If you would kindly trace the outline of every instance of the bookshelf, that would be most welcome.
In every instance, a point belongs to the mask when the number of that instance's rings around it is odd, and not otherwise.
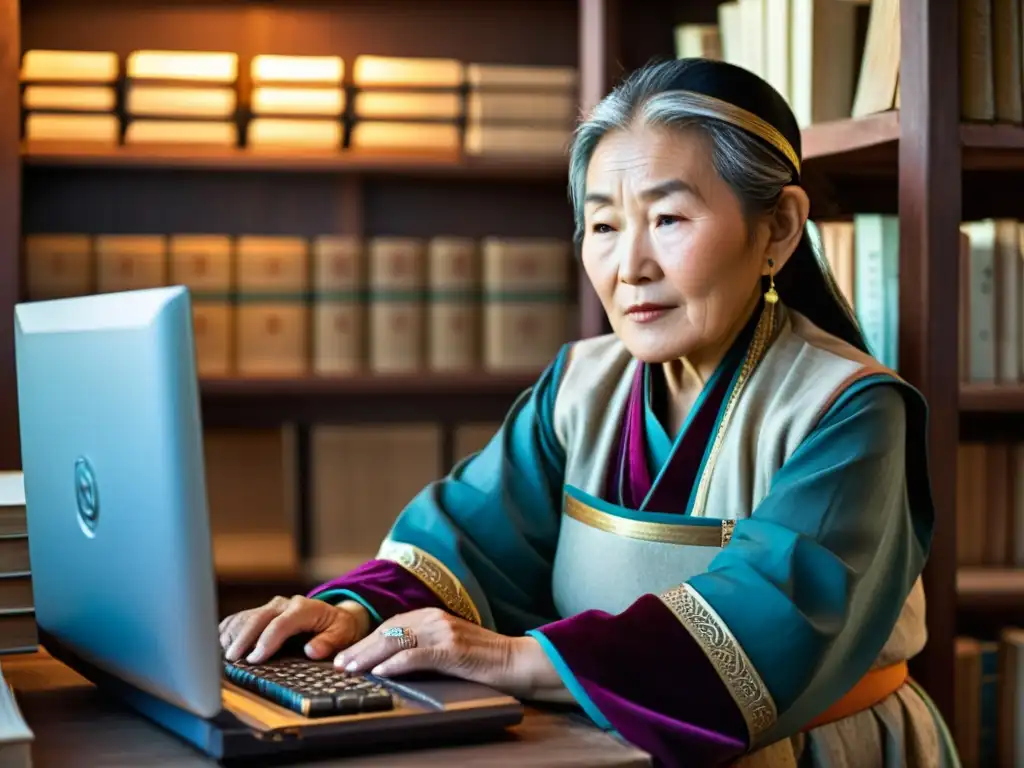
[[[959,438],[958,310],[959,230],[964,199],[977,206],[993,199],[994,192],[975,198],[966,194],[962,170],[1019,168],[1024,156],[1016,152],[1024,136],[1020,129],[961,125],[959,95],[959,51],[957,4],[907,0],[900,3],[901,45],[901,111],[814,125],[804,131],[805,181],[812,199],[812,218],[842,216],[860,212],[898,213],[900,233],[899,341],[901,374],[922,391],[930,405],[929,455],[937,522],[931,557],[924,576],[929,637],[926,648],[912,663],[912,674],[922,683],[951,724],[954,710],[954,644],[958,629],[955,508],[957,447]],[[624,70],[634,69],[653,57],[673,56],[672,26],[682,22],[715,22],[716,2],[673,3],[657,0],[645,14],[629,14],[627,5],[617,0],[582,0],[584,11],[583,35],[589,34],[590,56],[593,94],[601,93]],[[1010,157],[1008,164],[994,159],[996,155]],[[976,588],[985,594],[985,579]]]
[[[21,146],[19,138],[18,51],[33,46],[116,50],[122,56],[135,47],[234,49],[244,58],[272,47],[282,53],[339,54],[349,61],[371,40],[381,55],[424,56],[580,66],[580,107],[592,107],[624,72],[673,52],[672,27],[679,22],[715,21],[715,0],[645,0],[642,15],[618,0],[389,0],[260,6],[235,0],[213,3],[113,0],[84,4],[64,0],[0,1],[0,304],[8,309],[21,297],[20,231],[73,229],[84,221],[174,231],[259,217],[270,234],[287,226],[302,232],[324,226],[367,235],[389,229],[392,211],[402,210],[399,234],[427,234],[432,226],[468,235],[508,231],[568,237],[572,228],[563,162],[420,155],[253,155],[238,151]],[[898,212],[900,220],[900,370],[930,401],[929,451],[938,524],[926,576],[929,641],[912,670],[952,723],[954,651],[959,609],[987,610],[986,606],[1024,606],[1019,575],[956,571],[955,521],[957,447],[963,418],[1024,413],[1024,388],[958,387],[958,223],[977,210],[988,216],[1015,204],[1015,171],[1024,170],[1024,128],[960,123],[957,4],[907,0],[901,3],[901,111],[815,125],[804,132],[805,171],[817,217],[867,211]],[[317,419],[355,421],[372,410],[401,419],[420,414],[498,418],[533,375],[269,380],[212,379],[202,382],[204,418],[210,424],[237,426]],[[0,312],[0,466],[19,466],[11,312]],[[306,579],[300,574],[240,572],[224,576],[222,590],[243,589],[246,602],[254,595],[293,591]],[[578,298],[580,335],[600,334],[607,327],[600,305],[581,278]]]
[[[86,144],[55,145],[49,142],[41,147],[23,146],[21,150],[22,167],[37,169],[75,168],[96,170],[119,169],[186,171],[276,172],[314,174],[355,174],[420,178],[482,179],[494,181],[525,179],[561,182],[566,178],[567,163],[543,158],[510,158],[467,157],[439,154],[398,154],[355,152],[343,154],[307,152],[268,153],[252,154],[239,149],[214,149],[170,146],[157,148],[142,146],[97,147]]]
[[[500,418],[514,398],[536,380],[536,375],[530,372],[521,374],[435,374],[427,376],[370,374],[339,377],[277,378],[207,378],[201,382],[204,424],[217,427],[319,421],[342,423],[378,423],[411,421],[429,415],[432,419],[444,421],[484,421]]]

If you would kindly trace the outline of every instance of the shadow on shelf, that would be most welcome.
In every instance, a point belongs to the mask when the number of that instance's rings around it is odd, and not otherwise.
[[[387,423],[430,420],[441,421],[501,421],[518,396],[534,384],[540,372],[525,372],[504,374],[468,372],[447,374],[377,374],[291,378],[206,378],[201,383],[204,425],[221,427],[230,426],[276,425],[284,422],[315,423]]]

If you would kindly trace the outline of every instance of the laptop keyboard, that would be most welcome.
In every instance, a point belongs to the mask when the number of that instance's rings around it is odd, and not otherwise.
[[[223,663],[226,680],[242,688],[253,692],[281,706],[310,718],[381,711],[394,708],[393,696],[380,684],[363,676],[347,674],[328,665],[303,658],[293,659],[277,659],[254,665],[243,661]]]

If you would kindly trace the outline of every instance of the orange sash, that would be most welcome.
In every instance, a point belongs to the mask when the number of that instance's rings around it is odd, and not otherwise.
[[[907,661],[905,661],[871,670],[858,681],[856,685],[839,700],[804,727],[805,732],[822,725],[840,720],[870,708],[876,705],[899,689],[907,680],[909,673]]]

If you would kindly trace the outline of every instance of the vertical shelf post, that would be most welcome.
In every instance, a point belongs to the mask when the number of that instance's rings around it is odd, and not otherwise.
[[[0,0],[0,299],[0,316],[0,470],[17,469],[21,467],[14,344],[14,325],[13,306],[21,299],[21,170],[20,147],[20,24],[18,0]]]
[[[899,164],[900,269],[900,373],[926,396],[930,408],[928,446],[936,522],[931,554],[923,579],[927,600],[928,642],[923,652],[912,663],[912,672],[927,690],[948,722],[953,722],[954,694],[954,639],[956,631],[956,548],[955,537],[956,459],[959,436],[958,399],[958,291],[959,225],[961,218],[960,87],[957,3],[943,0],[904,0],[901,4],[901,98]]]
[[[607,94],[617,77],[618,45],[617,40],[619,1],[615,0],[579,0],[579,80],[580,112],[585,115]],[[579,332],[581,337],[590,337],[608,333],[610,329],[604,310],[581,265],[579,272]]]

